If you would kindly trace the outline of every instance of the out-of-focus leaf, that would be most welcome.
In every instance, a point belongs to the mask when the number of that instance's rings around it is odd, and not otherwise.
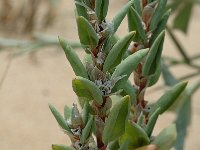
[[[130,98],[129,96],[125,96],[118,102],[114,105],[105,123],[105,127],[103,133],[103,141],[105,144],[109,143],[109,142],[114,140],[121,136],[124,133],[125,129],[125,125],[128,119],[128,117],[130,109]]]
[[[100,90],[93,82],[89,80],[78,76],[79,77],[77,77],[72,81],[72,85],[74,92],[78,95],[76,96],[88,98],[90,100],[95,100],[98,104],[102,104],[103,100],[102,98],[102,94]]]
[[[111,150],[115,150],[119,149],[119,145],[118,140],[117,140],[110,142],[108,145],[108,149]]]
[[[117,86],[123,86],[123,85],[128,79],[130,75],[140,62],[147,54],[148,53],[148,49],[144,49],[142,50],[141,50],[129,56],[118,65],[115,70],[111,77],[113,79],[114,79],[121,76],[126,75],[123,79],[116,83]]]
[[[157,146],[155,145],[150,145],[146,146],[143,146],[139,148],[135,149],[136,150],[157,150]]]
[[[59,145],[55,144],[57,145],[52,145],[52,150],[75,150],[75,148],[63,145]]]
[[[170,71],[167,65],[163,62],[162,63],[162,75],[166,86],[167,85],[168,86],[172,86],[178,83],[178,82]]]
[[[153,44],[150,49],[145,62],[143,66],[143,68],[142,72],[143,76],[147,76],[151,75],[155,73],[157,68],[159,67],[160,63],[161,56],[163,48],[164,39],[165,35],[165,31],[161,32],[159,36],[158,36]]]
[[[80,16],[76,19],[77,21],[78,33],[81,44],[87,47],[89,47],[93,48],[97,46],[99,40],[98,36],[95,31],[91,24],[84,18],[84,17]]]
[[[93,122],[94,122],[94,118],[95,117],[91,116],[88,121],[85,127],[82,131],[81,137],[80,140],[81,143],[87,142],[86,141],[89,137],[91,135]]]
[[[120,9],[116,16],[114,17],[112,21],[114,26],[114,32],[116,32],[122,21],[125,17],[127,13],[134,1],[135,0],[132,0],[130,1]]]
[[[105,61],[104,64],[103,68],[104,72],[108,71],[113,68],[120,63],[123,57],[123,56],[127,50],[129,45],[130,45],[130,43],[135,34],[135,32],[131,32],[123,38],[118,41],[113,47],[108,54],[108,56],[107,56]]]
[[[165,10],[166,5],[167,1],[168,0],[159,0],[158,5],[155,10],[153,15],[152,18],[150,25],[150,31],[152,31],[156,29],[158,24],[160,21],[161,17],[162,17]]]
[[[85,78],[88,78],[87,72],[84,66],[79,58],[75,52],[72,48],[67,42],[68,41],[66,41],[61,38],[59,38],[60,45],[61,45],[64,51],[66,56],[72,67],[74,71],[77,76],[81,76]]]
[[[159,133],[159,134],[151,144],[155,144],[156,145],[158,150],[170,150],[175,142],[176,141],[177,133],[176,126],[177,125],[173,124],[169,126]]]
[[[153,113],[150,117],[146,127],[145,129],[148,136],[150,137],[152,133],[157,120],[159,115],[160,115],[160,108],[159,108],[154,112]]]
[[[165,94],[159,98],[159,99],[153,106],[150,111],[151,116],[152,114],[152,113],[160,107],[160,114],[161,114],[167,110],[171,105],[172,107],[172,104],[176,101],[178,97],[183,91],[186,87],[187,86],[187,82],[181,82],[172,87],[169,91],[165,92]]]
[[[190,22],[192,11],[194,5],[194,1],[186,1],[182,7],[178,12],[174,20],[173,24],[173,28],[178,29],[185,33],[187,33],[189,24]]]
[[[147,135],[143,129],[141,127],[134,123],[128,123],[126,124],[125,133],[120,137],[119,141],[120,145],[125,142],[128,141],[129,143],[128,147],[129,149],[133,149],[141,146],[149,144],[150,141]]]
[[[49,107],[52,113],[60,126],[60,127],[70,133],[71,133],[71,131],[67,124],[65,120],[62,116],[56,109],[55,107],[49,104]]]
[[[136,40],[137,40],[141,38],[143,40],[147,39],[146,38],[145,30],[143,25],[142,22],[141,18],[134,8],[132,7],[131,7],[128,13],[128,21],[129,31],[136,31],[136,38],[133,39]]]
[[[171,110],[177,112],[177,118],[175,122],[177,127],[177,139],[175,144],[175,148],[178,150],[183,150],[184,148],[185,138],[187,133],[187,129],[190,124],[191,118],[191,105],[192,95],[199,89],[200,85],[200,81],[199,81],[192,85],[191,85],[185,89],[185,90],[179,97],[179,98],[176,102],[172,107]]]
[[[96,0],[95,3],[95,12],[97,16],[99,21],[102,22],[105,18],[107,14],[109,4],[109,0]]]
[[[187,129],[190,123],[191,119],[191,99],[192,98],[188,97],[187,102],[186,100],[180,109],[177,115],[176,121],[175,121],[177,128],[177,139],[175,145],[176,150],[184,150],[184,148],[185,138],[187,133]]]

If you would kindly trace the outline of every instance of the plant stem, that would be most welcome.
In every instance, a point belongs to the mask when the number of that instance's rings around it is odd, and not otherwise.
[[[167,26],[166,29],[173,41],[178,50],[182,56],[184,58],[185,62],[189,64],[190,63],[190,59],[186,53],[186,51],[180,43],[175,35],[173,34],[171,29],[169,29],[171,28]]]

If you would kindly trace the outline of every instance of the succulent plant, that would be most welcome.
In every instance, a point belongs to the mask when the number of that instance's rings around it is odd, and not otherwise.
[[[185,88],[188,82],[182,82],[175,85],[154,103],[149,105],[149,98],[144,96],[147,88],[154,85],[158,81],[161,71],[161,58],[165,35],[165,27],[171,11],[166,9],[167,0],[131,0],[121,8],[111,22],[106,19],[109,4],[109,0],[75,0],[76,10],[76,18],[79,38],[86,55],[84,61],[81,61],[69,43],[63,39],[59,38],[60,44],[64,50],[66,56],[76,75],[72,82],[72,87],[78,98],[83,111],[79,111],[77,105],[73,104],[72,109],[65,105],[64,112],[64,118],[51,104],[49,106],[58,123],[63,130],[69,137],[71,141],[71,146],[59,145],[53,145],[52,150],[103,150],[107,149],[112,150],[120,149],[155,150],[169,150],[173,145],[176,139],[177,133],[175,123],[164,129],[158,136],[153,136],[152,133],[158,117],[171,107]],[[120,39],[116,35],[116,31],[127,14],[128,20],[129,33]],[[132,73],[134,74],[134,85],[128,80]]]

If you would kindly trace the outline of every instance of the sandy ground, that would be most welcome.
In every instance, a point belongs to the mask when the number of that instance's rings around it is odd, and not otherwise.
[[[76,97],[71,88],[71,81],[75,76],[69,64],[66,59],[63,51],[59,48],[46,48],[39,51],[33,56],[26,55],[13,59],[12,63],[3,85],[0,91],[0,150],[51,150],[51,143],[60,143],[64,144],[69,142],[67,136],[61,131],[49,110],[48,105],[50,103],[55,105],[61,113],[65,104],[70,106],[74,102],[76,102]],[[74,9],[72,0],[63,0],[62,3],[59,7],[59,16],[57,19],[53,29],[47,29],[47,33],[66,37],[67,39],[74,40],[78,39],[75,22],[73,9]],[[199,123],[200,125],[200,100],[199,102],[200,92],[199,92],[194,95],[193,102],[193,114],[192,121],[186,143],[186,150],[198,150],[200,146],[199,136],[200,132]],[[191,25],[188,36],[186,37],[180,33],[176,32],[183,42],[184,46],[189,50],[188,53],[192,56],[199,53],[200,47],[199,41],[200,25],[200,12],[198,8],[196,8],[194,17],[192,19]],[[155,133],[158,133],[161,129],[169,124],[173,121],[175,115],[168,113],[161,116],[159,119]],[[165,47],[165,55],[178,57],[173,45],[167,37]],[[2,52],[0,55],[0,75],[2,75],[6,67],[8,60],[8,52]],[[115,13],[124,3],[120,2],[116,5],[116,1],[112,0],[110,6],[111,12],[108,14],[110,19]],[[178,77],[188,73],[193,70],[188,68],[176,67],[172,70],[176,75]],[[163,92],[148,92],[149,99],[157,99]],[[125,23],[123,23],[118,32],[123,35],[127,33],[127,27]],[[78,54],[82,57],[84,53],[83,51],[78,51]],[[193,80],[189,83],[191,84],[196,81]]]

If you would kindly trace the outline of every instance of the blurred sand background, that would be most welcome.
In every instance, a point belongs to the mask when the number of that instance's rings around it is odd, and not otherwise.
[[[71,106],[73,102],[76,102],[76,97],[71,88],[71,81],[75,76],[61,48],[49,47],[40,50],[32,56],[28,55],[23,55],[12,60],[12,63],[3,85],[0,90],[0,150],[51,150],[51,143],[64,144],[69,142],[67,137],[60,129],[50,111],[48,107],[48,103],[53,104],[61,113],[65,104]],[[78,39],[74,15],[74,5],[73,0],[61,0],[61,3],[58,8],[58,15],[52,27],[45,29],[45,33],[57,36],[62,36],[72,41]],[[195,12],[190,25],[190,29],[188,35],[186,36],[178,32],[176,33],[181,40],[183,44],[188,50],[189,55],[192,56],[200,52],[200,40],[199,36],[200,32],[200,12],[199,7],[194,10]],[[198,150],[200,146],[200,130],[199,126],[200,122],[200,103],[199,99],[200,95],[200,90],[194,95],[192,104],[193,110],[192,123],[191,123],[186,142],[186,150]],[[163,128],[172,122],[175,117],[172,113],[168,113],[160,116],[155,133],[156,134]],[[167,36],[164,50],[164,54],[168,56],[172,56],[180,58],[169,38]],[[109,15],[108,19],[111,19],[117,11],[121,8],[124,3],[123,0],[119,1],[111,0],[110,5]],[[0,52],[0,78],[7,66],[9,52]],[[192,70],[187,67],[176,67],[172,69],[177,78],[192,71]],[[147,95],[149,99],[156,100],[164,91],[159,91],[157,92],[150,90]],[[118,32],[121,37],[127,33],[127,28],[126,21],[124,21]],[[82,59],[84,52],[82,50],[77,51]],[[0,31],[0,37],[5,35],[4,31]],[[192,84],[196,80],[194,79],[188,84]],[[160,79],[160,84],[162,84],[162,79]]]

